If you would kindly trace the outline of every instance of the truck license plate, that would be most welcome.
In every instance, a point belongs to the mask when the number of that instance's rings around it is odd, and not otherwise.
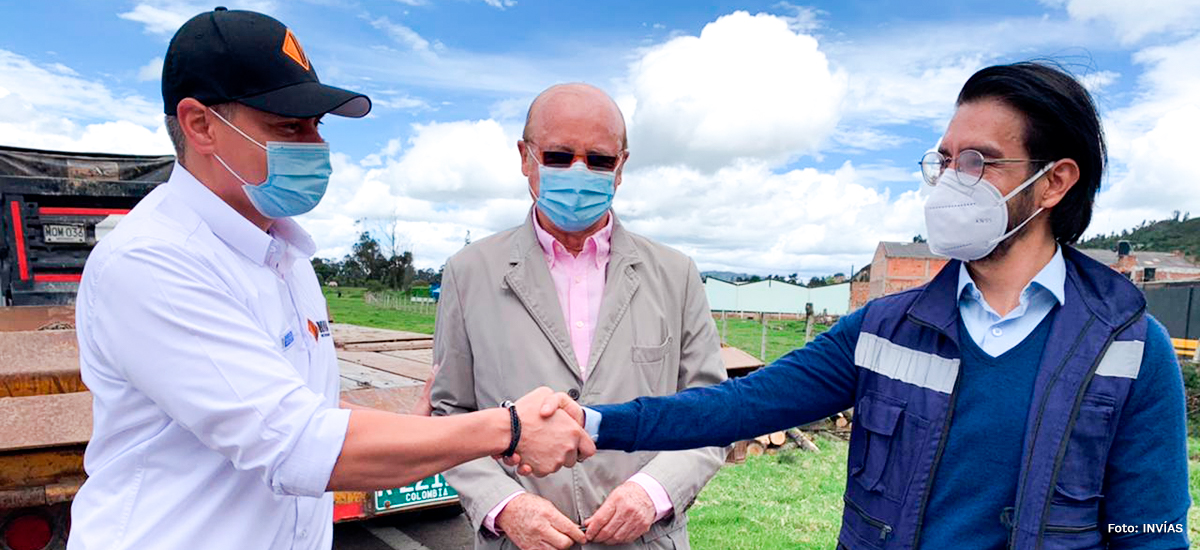
[[[375,496],[376,511],[394,510],[421,506],[435,503],[455,500],[458,496],[457,491],[450,486],[441,474],[433,476],[404,487],[382,491],[376,491]]]
[[[60,225],[48,224],[43,227],[44,241],[47,243],[86,243],[86,227],[77,225]]]

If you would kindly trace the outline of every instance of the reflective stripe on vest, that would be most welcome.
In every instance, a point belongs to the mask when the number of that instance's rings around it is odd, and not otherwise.
[[[942,393],[949,394],[952,390],[958,374],[961,361],[957,359],[947,359],[934,354],[911,349],[894,343],[876,335],[861,331],[855,351],[855,361],[858,366],[890,378]]]

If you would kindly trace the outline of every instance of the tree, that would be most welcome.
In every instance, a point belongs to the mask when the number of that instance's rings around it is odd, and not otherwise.
[[[331,281],[337,280],[339,266],[336,261],[330,262],[323,259],[314,257],[312,260],[312,265],[320,284],[324,285]]]
[[[914,236],[912,240],[913,243],[923,243],[927,242],[926,237],[925,239],[922,235],[918,234],[918,235]]]

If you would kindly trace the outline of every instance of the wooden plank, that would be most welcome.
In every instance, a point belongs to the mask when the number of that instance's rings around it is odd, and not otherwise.
[[[80,392],[86,390],[80,378],[78,352],[75,330],[49,330],[40,331],[0,332],[0,389],[0,397],[20,397],[47,394]]]
[[[431,347],[427,349],[399,350],[394,351],[382,352],[383,355],[391,356],[416,362],[427,365],[433,365],[433,351]]]
[[[63,394],[0,398],[0,451],[7,451],[73,445],[86,443],[90,438],[92,427],[92,396],[89,391]]]
[[[338,354],[340,360],[380,370],[417,380],[422,382],[428,378],[431,372],[431,368],[429,364],[375,352],[364,352],[342,351]]]
[[[422,381],[348,361],[339,360],[340,377],[356,382],[360,388],[376,388],[380,389],[410,387],[423,385]]]
[[[432,349],[434,340],[430,339],[424,340],[394,341],[388,342],[375,342],[347,344],[338,348],[348,351],[355,351],[378,352],[407,350],[420,349]]]
[[[736,370],[740,371],[755,370],[763,366],[764,362],[735,347],[729,346],[725,346],[720,349],[722,359],[727,370]]]
[[[70,329],[74,327],[75,319],[75,310],[73,306],[11,306],[7,307],[0,307],[0,332],[33,331],[52,329]]]
[[[348,403],[401,414],[407,414],[422,395],[422,387],[407,387],[405,388],[373,389],[361,389],[342,393],[340,398]]]
[[[356,326],[352,325],[333,323],[331,327],[335,341],[340,346],[362,343],[381,342],[393,342],[431,339],[432,335],[411,332]]]

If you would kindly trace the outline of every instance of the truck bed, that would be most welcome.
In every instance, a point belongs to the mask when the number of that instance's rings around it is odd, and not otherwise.
[[[53,328],[68,324],[68,307],[56,315],[47,315],[43,308],[8,308],[0,320],[0,399],[0,509],[50,505],[70,500],[84,479],[83,454],[92,430],[92,398],[80,378],[75,330]],[[408,412],[419,398],[432,364],[432,335],[369,328],[335,323],[331,326],[338,351],[342,398],[351,403],[399,413]],[[335,494],[335,521],[367,517],[382,512],[447,505],[458,501],[452,489],[437,487],[429,490],[434,498],[416,498],[408,487],[373,494],[361,492],[340,492]],[[445,483],[437,476],[411,487],[421,488]]]

